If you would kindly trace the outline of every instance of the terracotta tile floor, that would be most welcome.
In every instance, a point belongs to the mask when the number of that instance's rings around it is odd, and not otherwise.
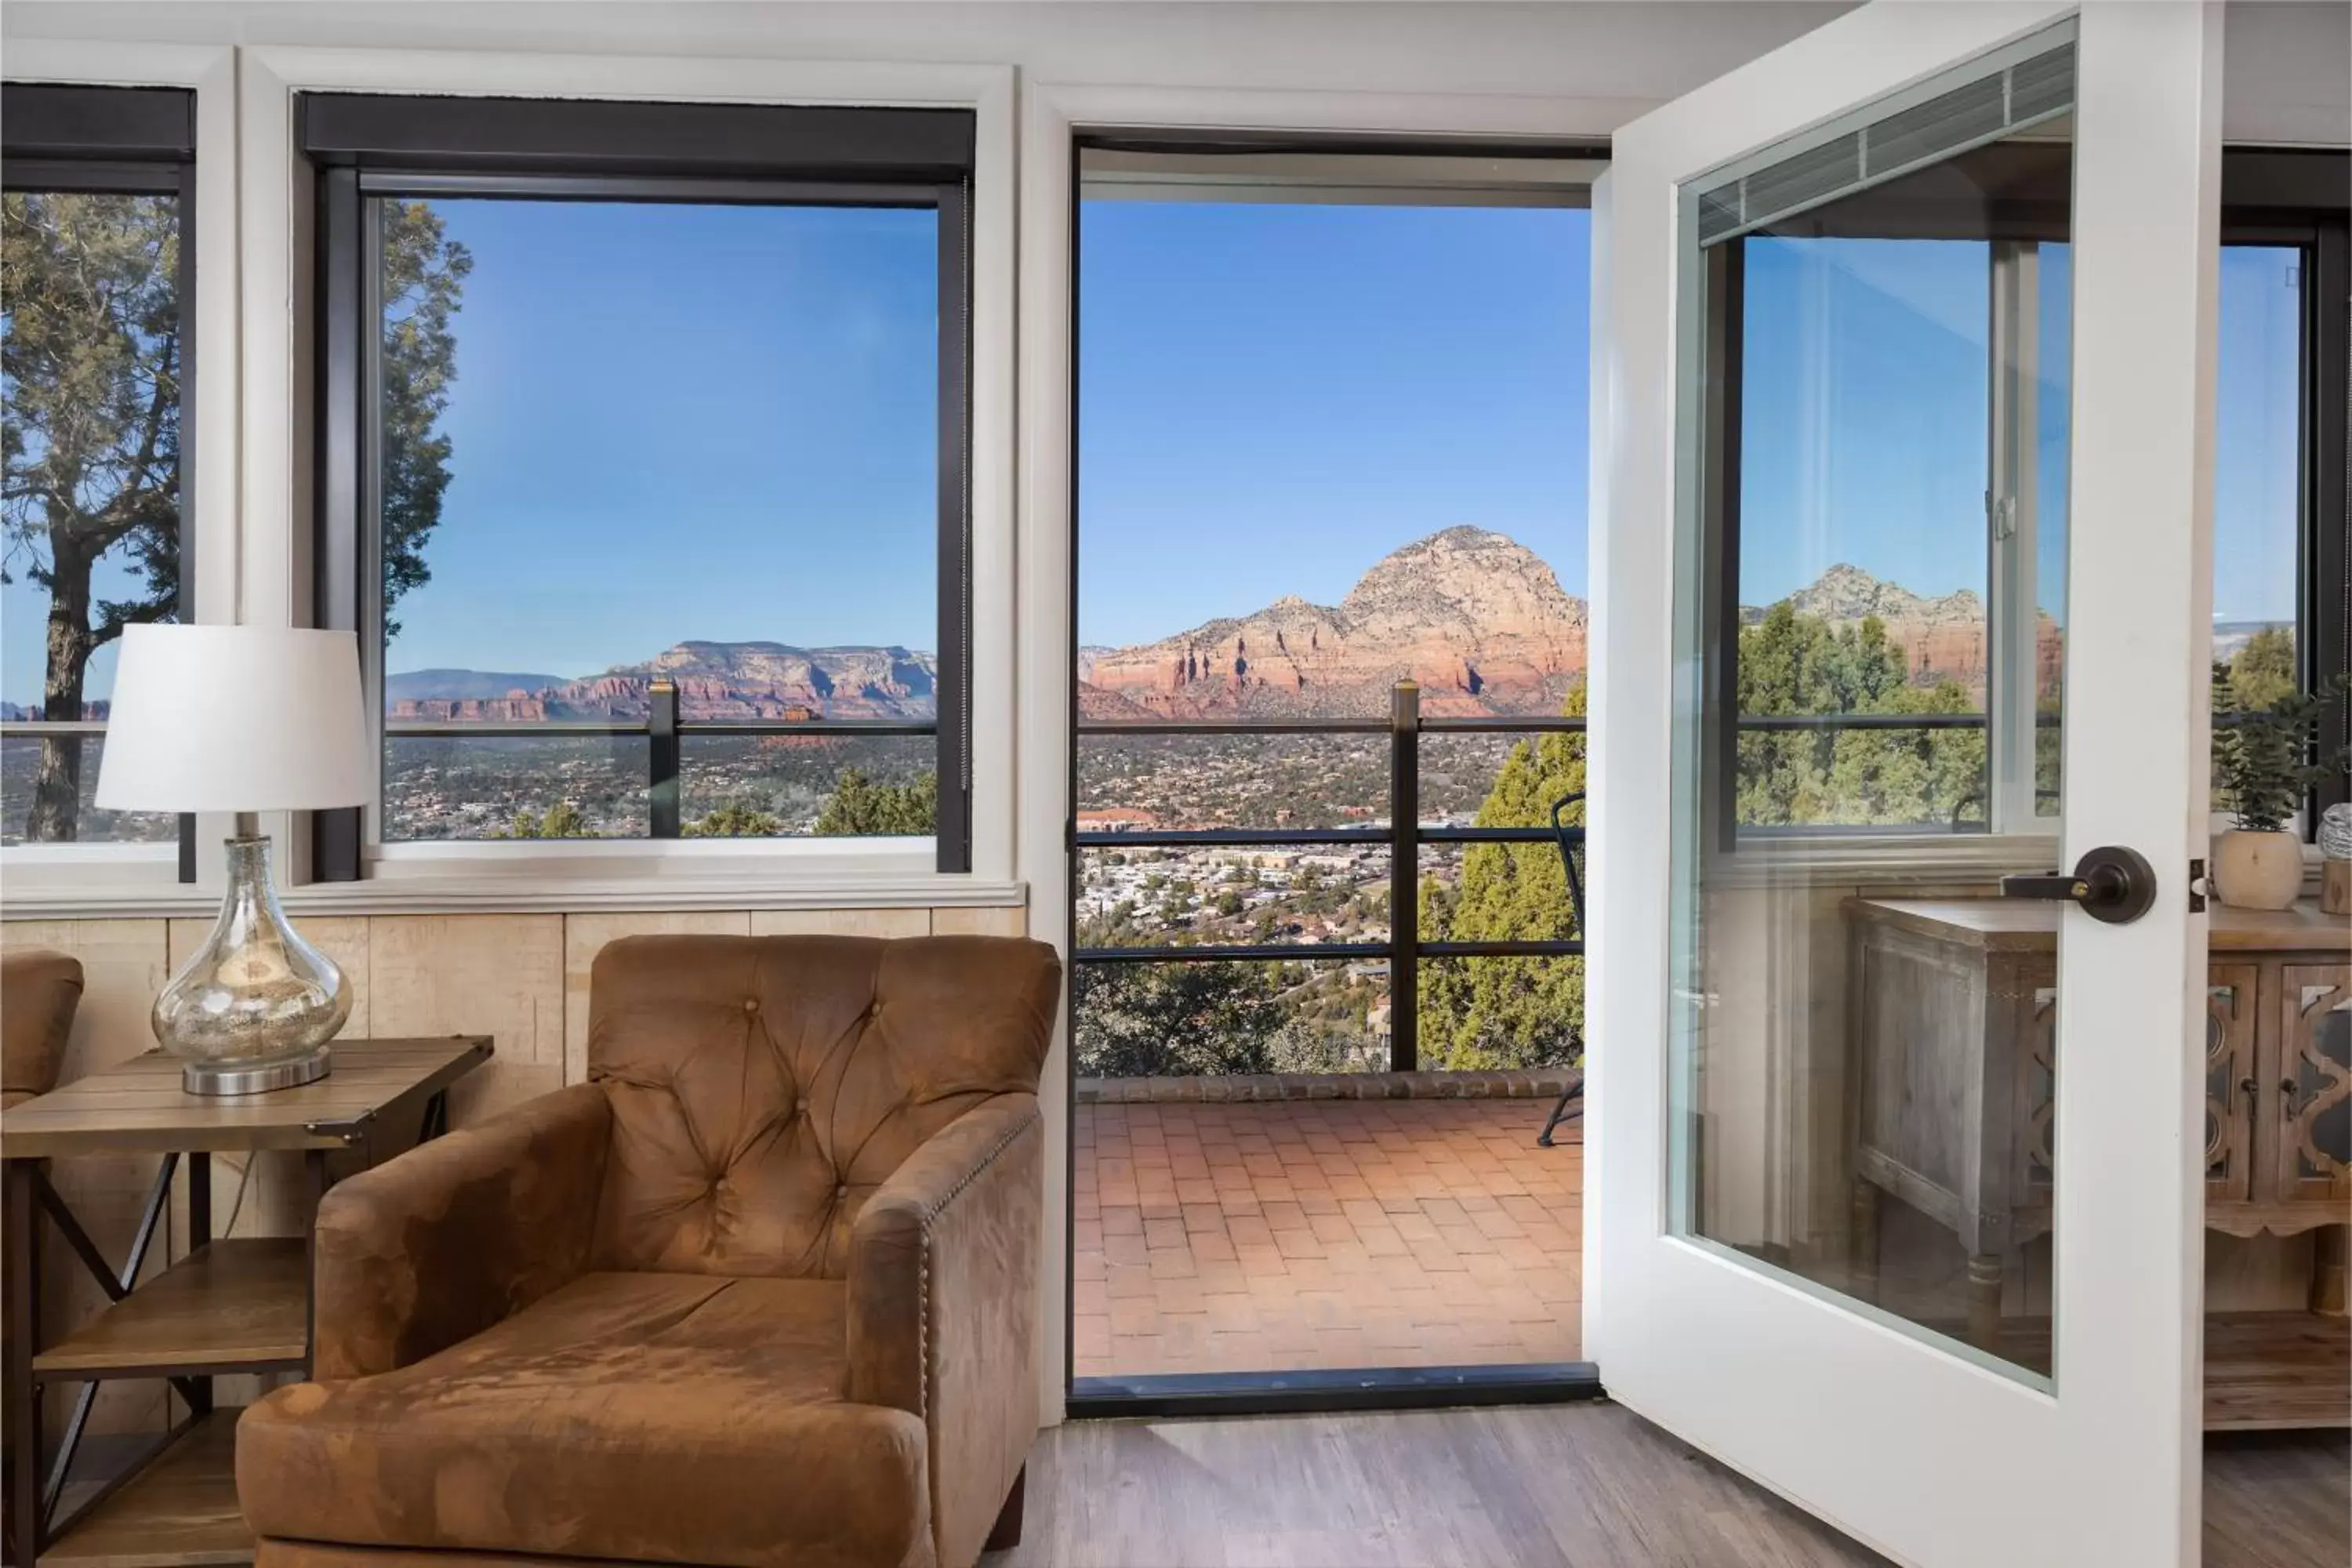
[[[1082,1104],[1077,1108],[1075,1198],[1075,1372],[1081,1377],[1142,1373],[1492,1363],[1578,1359],[1580,1336],[1581,1147],[1573,1123],[1549,1151],[1534,1145],[1549,1100]]]

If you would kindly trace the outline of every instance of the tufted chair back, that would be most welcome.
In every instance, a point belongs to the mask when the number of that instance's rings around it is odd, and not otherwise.
[[[590,1079],[604,1085],[613,1110],[612,1137],[597,1216],[593,1267],[604,1269],[835,1279],[845,1275],[851,1228],[863,1201],[932,1134],[992,1096],[1035,1093],[1058,1002],[1058,963],[1049,946],[1019,939],[948,936],[920,938],[654,936],[622,939],[604,947],[593,963],[588,1050]]]

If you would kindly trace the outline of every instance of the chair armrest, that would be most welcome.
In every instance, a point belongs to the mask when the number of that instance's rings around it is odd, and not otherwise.
[[[580,1275],[587,1266],[610,1138],[611,1110],[602,1086],[583,1083],[530,1101],[473,1127],[450,1131],[335,1185],[320,1204],[316,1225],[313,1378],[332,1381],[388,1372],[472,1337]]]
[[[1034,1441],[1038,1425],[1037,1285],[1043,1231],[1043,1121],[1034,1094],[1008,1092],[982,1102],[925,1142],[869,1198],[853,1226],[847,1263],[848,1398],[898,1408],[923,1416],[929,1436],[934,1523],[942,1563],[975,1559]]]

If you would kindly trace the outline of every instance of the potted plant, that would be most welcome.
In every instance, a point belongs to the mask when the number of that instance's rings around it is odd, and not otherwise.
[[[2352,689],[2352,679],[2339,676],[2314,692],[2291,691],[2262,706],[2240,705],[2225,668],[2217,667],[2214,686],[2216,714],[2212,742],[2215,800],[2233,818],[2235,826],[2217,837],[2213,847],[2213,877],[2222,901],[2239,907],[2272,910],[2291,908],[2301,891],[2305,871],[2301,839],[2289,826],[2311,788],[2344,768],[2352,747],[2330,759],[2312,762],[2321,721],[2336,700]]]

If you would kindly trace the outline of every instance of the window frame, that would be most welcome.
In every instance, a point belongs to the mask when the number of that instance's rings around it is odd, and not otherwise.
[[[198,85],[19,79],[12,75],[0,100],[0,192],[34,194],[111,194],[169,196],[175,201],[180,251],[173,288],[179,324],[180,382],[177,476],[179,575],[174,616],[182,624],[198,620],[198,526],[199,353]],[[77,869],[105,864],[139,873],[169,862],[178,883],[197,882],[197,818],[181,813],[174,844],[107,841],[28,844],[6,847],[10,870],[49,864]],[[79,733],[104,738],[105,721],[77,721]],[[46,721],[39,729],[5,728],[21,737],[46,733]]]
[[[383,654],[373,486],[374,261],[371,202],[381,197],[452,195],[530,200],[924,207],[939,213],[938,658],[934,731],[940,786],[939,831],[928,839],[766,838],[687,842],[677,837],[677,732],[657,714],[647,722],[654,832],[648,839],[596,840],[548,858],[549,846],[459,841],[383,845],[380,805],[310,814],[309,878],[317,882],[353,882],[414,854],[479,868],[514,858],[605,861],[649,845],[685,862],[781,853],[821,864],[857,847],[878,847],[910,871],[912,849],[929,847],[931,871],[955,876],[973,869],[973,205],[980,117],[975,107],[880,108],[810,104],[410,95],[298,89],[292,94],[298,155],[313,180],[315,405],[310,599],[314,623],[359,632],[371,729],[382,758]]]
[[[2352,542],[2352,150],[2224,147],[2219,245],[2293,247],[2302,253],[2297,630],[2298,678],[2305,691],[2352,667],[2352,564],[2347,562],[2347,542]],[[2307,800],[2301,829],[2307,842],[2315,839],[2321,810],[2352,797],[2341,773],[2316,786]],[[2322,720],[2317,752],[2328,755],[2352,737],[2352,700],[2339,700]]]

